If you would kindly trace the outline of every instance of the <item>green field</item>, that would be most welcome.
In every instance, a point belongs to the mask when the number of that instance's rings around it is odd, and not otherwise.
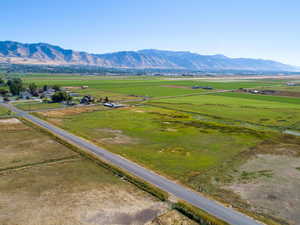
[[[181,97],[169,99],[163,99],[150,101],[149,104],[161,107],[184,111],[206,116],[227,121],[234,121],[250,123],[258,125],[283,129],[300,129],[300,104],[298,104],[298,99],[294,98],[267,96],[263,96],[235,93],[221,93],[223,94],[208,95],[184,97]]]
[[[300,104],[300,98],[292,97],[271,96],[267,95],[254,94],[242,93],[232,92],[228,92],[226,93],[214,93],[213,95],[219,96],[232,97],[242,98],[246,99],[250,99],[266,101],[270,101],[282,103]]]
[[[171,110],[162,109],[154,107],[145,106],[143,107],[132,107],[115,110],[100,111],[60,117],[51,116],[46,119],[51,120],[59,119],[59,124],[61,127],[88,139],[114,152],[126,157],[173,178],[188,184],[194,175],[218,166],[241,152],[253,147],[267,137],[264,134],[247,128],[227,126],[222,124],[203,122],[194,118],[187,113],[182,113]],[[43,112],[43,116],[48,115]]]
[[[6,108],[0,105],[0,116],[5,116],[10,115],[10,111]]]
[[[228,82],[220,80],[218,81],[196,80],[185,80],[165,78],[133,77],[107,77],[85,76],[71,76],[63,75],[47,76],[29,75],[22,77],[26,83],[31,83],[33,82],[40,86],[46,85],[52,85],[56,84],[62,86],[73,87],[88,86],[89,89],[78,91],[85,94],[94,94],[98,97],[109,96],[117,96],[118,100],[122,100],[128,97],[138,96],[139,97],[158,97],[175,96],[195,94],[206,92],[210,92],[208,90],[198,89],[192,89],[193,86],[208,86],[214,88],[215,90],[224,89],[230,90],[231,89],[245,88],[262,87],[266,87],[278,84],[272,80],[272,82],[266,81],[238,81]]]

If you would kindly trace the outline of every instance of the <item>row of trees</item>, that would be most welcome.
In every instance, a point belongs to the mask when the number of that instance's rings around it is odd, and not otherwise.
[[[20,78],[16,78],[10,79],[6,81],[2,78],[0,78],[0,86],[5,87],[7,86],[9,88],[9,92],[14,96],[16,96],[20,95],[21,92],[26,90],[25,86],[24,86],[23,82]],[[29,92],[34,96],[38,96],[38,88],[36,84],[35,83],[31,83],[28,87]],[[3,95],[8,94],[8,92],[5,88],[1,88],[0,91],[1,94]]]
[[[21,79],[20,78],[16,78],[10,79],[6,81],[2,78],[0,78],[0,85],[1,87],[5,87],[8,86],[9,90],[9,92],[13,95],[19,95],[21,91],[25,90],[24,89],[23,83]],[[8,92],[6,88],[1,88],[0,90],[0,94],[2,95],[6,95]]]

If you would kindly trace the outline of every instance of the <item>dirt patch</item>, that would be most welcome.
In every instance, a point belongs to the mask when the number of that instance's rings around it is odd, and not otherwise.
[[[131,110],[131,111],[139,113],[145,113],[145,111],[140,109],[137,109],[133,107],[129,109]]]
[[[176,88],[187,89],[191,89],[191,87],[184,86],[174,85],[162,85],[162,87]]]
[[[0,185],[0,193],[1,205],[6,207],[0,207],[0,225],[20,224],[33,225],[39,224],[50,225],[56,224],[73,225],[89,225],[93,224],[104,225],[112,224],[125,225],[141,225],[151,221],[158,216],[166,212],[168,208],[166,204],[158,201],[151,196],[138,189],[134,186],[112,175],[109,171],[97,166],[88,160],[81,160],[66,162],[54,165],[46,165],[39,167],[34,167],[20,171],[15,171],[9,174],[1,176]]]
[[[72,107],[64,109],[55,110],[51,110],[46,112],[41,112],[37,113],[39,114],[46,117],[56,117],[61,118],[67,116],[74,115],[87,112],[92,112],[97,111],[103,109],[103,107],[101,106],[82,106],[78,107]]]
[[[172,128],[166,128],[166,131],[171,132],[177,132],[179,130]]]
[[[137,225],[144,224],[147,222],[151,221],[157,217],[164,209],[162,208],[162,204],[153,204],[155,205],[148,207],[150,208],[143,209],[133,213],[127,212],[122,212],[118,210],[101,211],[97,213],[97,214],[87,220],[87,222],[94,224],[112,224],[133,225]]]
[[[15,118],[10,118],[8,119],[0,119],[0,125],[3,124],[20,124],[21,123],[20,120],[19,120]]]
[[[97,129],[98,132],[107,133],[113,137],[102,138],[101,137],[100,142],[103,142],[107,144],[134,144],[138,143],[138,140],[136,138],[132,138],[126,135],[125,136],[121,130],[116,130],[105,128],[101,128],[103,129]]]
[[[62,87],[68,90],[71,90],[82,89],[82,87],[74,86],[64,86],[66,87]]]
[[[274,94],[279,96],[294,97],[299,97],[300,99],[300,92],[285,91],[278,91]]]
[[[300,173],[297,169],[300,165],[300,158],[291,156],[263,154],[259,154],[238,169],[238,171],[234,176],[235,178],[233,183],[225,188],[233,191],[250,204],[255,211],[288,221],[292,224],[300,224],[300,216],[299,212],[300,206]]]

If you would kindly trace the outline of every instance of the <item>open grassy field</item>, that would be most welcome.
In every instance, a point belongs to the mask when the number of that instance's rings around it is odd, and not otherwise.
[[[300,107],[299,100],[295,98],[280,97],[274,96],[263,96],[238,93],[219,93],[212,95],[193,96],[187,97],[181,97],[169,99],[163,99],[150,101],[149,103],[158,107],[164,107],[177,110],[181,110],[215,118],[230,121],[237,121],[272,127],[280,129],[293,129],[300,130]]]
[[[275,102],[282,103],[300,104],[300,98],[285,97],[279,96],[266,95],[256,94],[245,93],[231,92],[228,92],[224,93],[214,93],[213,95],[219,96],[232,97],[242,98],[246,99],[250,99],[266,101],[271,101]]]
[[[299,220],[295,217],[296,208],[292,207],[284,213],[277,207],[273,209],[271,203],[263,211],[259,210],[260,204],[239,194],[238,189],[231,188],[245,181],[262,182],[259,178],[269,176],[269,170],[276,172],[276,162],[266,172],[262,169],[249,179],[244,179],[246,173],[252,174],[250,169],[239,169],[250,159],[260,154],[265,155],[283,155],[290,154],[297,161],[300,154],[300,141],[295,137],[283,135],[278,132],[263,131],[245,127],[201,120],[196,116],[188,113],[148,106],[131,106],[131,107],[109,110],[92,111],[81,113],[76,112],[72,113],[72,109],[55,111],[39,112],[39,116],[61,127],[87,139],[113,152],[128,158],[153,170],[202,192],[240,208],[245,209],[264,216],[273,218],[282,222],[281,218],[287,218],[292,221]],[[298,204],[295,199],[297,183],[288,189],[294,191],[286,200],[296,205]],[[264,192],[271,195],[272,189],[270,188]],[[274,210],[281,213],[279,219]],[[280,174],[273,177],[281,178]]]
[[[192,80],[174,80],[162,78],[144,77],[107,77],[85,76],[72,76],[62,75],[50,76],[40,75],[42,76],[34,75],[22,76],[26,83],[34,82],[40,86],[47,84],[48,85],[52,85],[56,84],[61,86],[74,87],[87,86],[90,88],[78,92],[85,94],[94,94],[95,96],[104,97],[106,96],[114,98],[117,100],[124,100],[136,97],[159,97],[174,96],[194,94],[205,92],[209,92],[208,90],[196,89],[192,89],[193,86],[208,86],[217,89],[224,89],[228,90],[232,89],[260,87],[276,85],[277,83],[273,81],[272,82],[255,80],[256,81],[241,81],[227,82],[223,80],[218,81]]]
[[[159,201],[131,184],[124,181],[107,170],[97,165],[93,162],[80,156],[55,140],[14,118],[0,120],[0,157],[0,195],[1,203],[0,212],[0,225],[23,224],[30,225],[43,224],[47,225],[60,224],[70,225],[115,224],[129,225],[154,224],[159,220],[162,225],[180,224],[193,225],[194,223],[177,212],[169,209],[168,205]]]
[[[0,116],[6,116],[10,114],[10,111],[6,108],[0,105]]]
[[[146,106],[142,107],[134,107],[124,108],[117,110],[108,110],[63,116],[59,115],[54,111],[39,113],[44,116],[49,120],[55,122],[60,126],[77,134],[93,141],[119,154],[127,157],[144,165],[185,182],[194,174],[216,166],[239,152],[254,146],[263,139],[259,135],[249,130],[245,129],[243,134],[229,129],[227,134],[221,131],[227,128],[217,124],[204,123],[185,113],[180,113],[169,110]]]

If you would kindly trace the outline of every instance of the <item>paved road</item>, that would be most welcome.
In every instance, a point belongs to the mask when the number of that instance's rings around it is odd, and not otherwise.
[[[212,200],[210,200],[200,194],[190,190],[163,177],[119,156],[80,138],[64,130],[50,124],[38,118],[28,114],[27,112],[17,109],[11,105],[2,103],[2,105],[10,109],[19,115],[42,127],[47,129],[66,139],[72,143],[85,149],[95,154],[101,158],[122,169],[144,180],[177,197],[184,200],[197,207],[233,225],[262,225],[253,219],[230,208],[228,208]]]

